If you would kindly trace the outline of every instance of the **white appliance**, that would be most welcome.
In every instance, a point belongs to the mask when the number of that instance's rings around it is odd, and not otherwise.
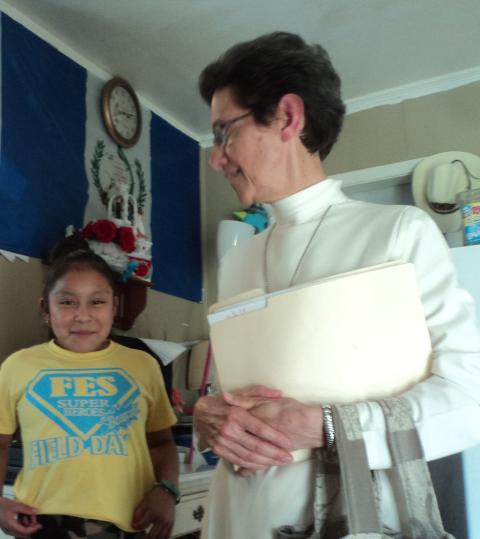
[[[462,457],[468,528],[469,539],[475,539],[480,538],[480,445],[463,453]],[[451,250],[457,270],[460,283],[474,298],[476,305],[476,313],[478,323],[480,327],[480,245],[452,248]]]

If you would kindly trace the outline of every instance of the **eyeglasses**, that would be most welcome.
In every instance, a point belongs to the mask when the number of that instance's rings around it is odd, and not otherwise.
[[[223,147],[226,143],[228,139],[229,133],[231,126],[240,120],[252,114],[252,110],[248,112],[234,118],[224,122],[220,122],[216,123],[213,127],[213,143],[219,147]]]

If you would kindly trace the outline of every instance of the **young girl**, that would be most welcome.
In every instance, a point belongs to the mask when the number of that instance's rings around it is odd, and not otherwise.
[[[0,527],[10,535],[40,539],[94,537],[98,539],[136,537],[135,530],[149,529],[145,536],[151,539],[167,539],[173,526],[175,503],[178,499],[178,458],[170,427],[176,422],[165,391],[160,369],[154,358],[140,351],[124,347],[109,340],[118,299],[115,293],[115,275],[104,260],[89,250],[82,249],[62,255],[54,261],[48,272],[41,302],[43,315],[55,338],[49,342],[18,351],[4,361],[0,369],[0,487],[5,475],[9,443],[18,426],[22,436],[24,457],[23,468],[15,482],[16,501],[0,498]]]

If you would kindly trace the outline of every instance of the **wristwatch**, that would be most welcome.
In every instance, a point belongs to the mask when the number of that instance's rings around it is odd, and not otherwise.
[[[160,488],[170,493],[174,498],[177,505],[181,499],[181,494],[179,489],[173,482],[163,479],[159,480],[155,480],[153,486],[155,488]]]
[[[322,405],[323,415],[323,424],[325,439],[325,445],[327,450],[331,451],[335,444],[335,429],[333,421],[332,409],[330,405]]]

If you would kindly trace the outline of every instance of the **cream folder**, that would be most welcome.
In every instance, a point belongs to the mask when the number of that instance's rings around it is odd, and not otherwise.
[[[414,267],[411,263],[393,262],[338,275],[266,295],[259,291],[253,291],[212,306],[209,313],[210,334],[221,390],[231,390],[253,384],[262,384],[283,390],[284,394],[307,403],[340,403],[364,401],[398,394],[427,376],[430,369],[431,344],[422,306],[418,294]]]

